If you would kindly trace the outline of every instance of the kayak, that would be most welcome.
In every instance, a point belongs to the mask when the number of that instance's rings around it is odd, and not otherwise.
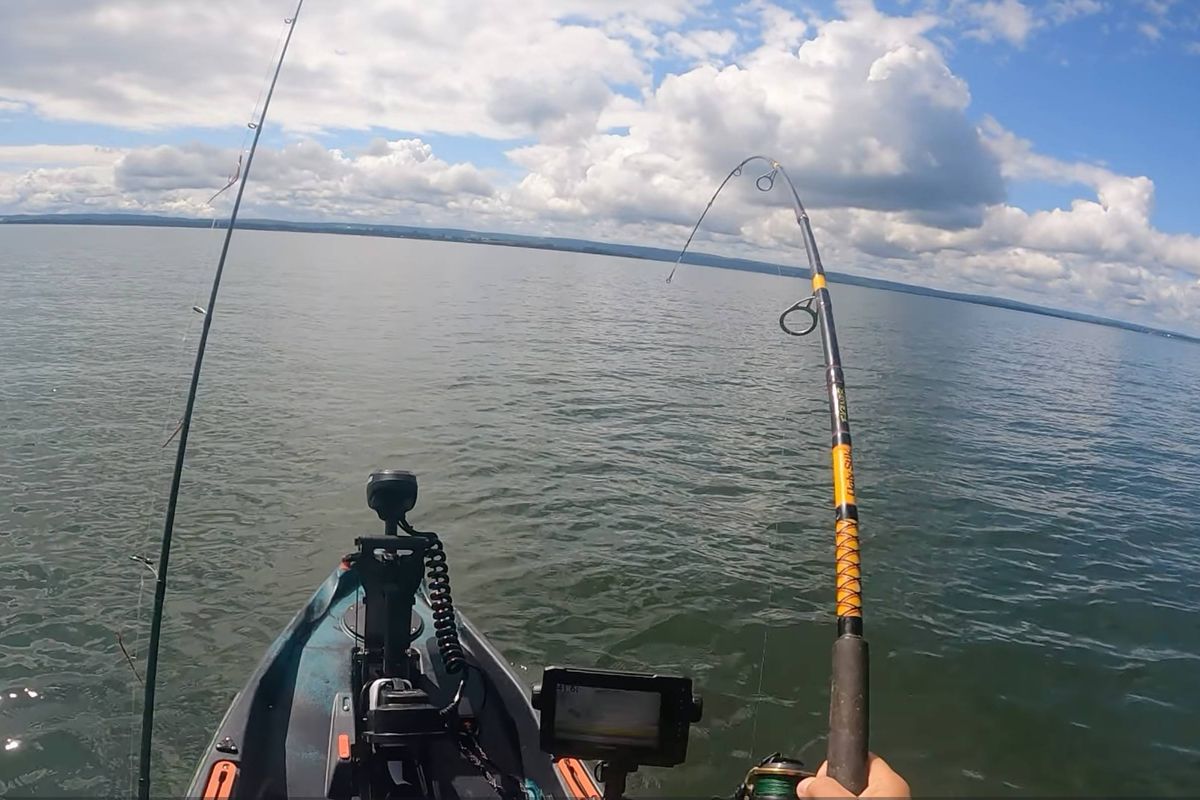
[[[600,796],[592,766],[576,758],[556,758],[540,750],[539,721],[527,686],[483,635],[451,605],[444,553],[435,535],[396,529],[405,505],[415,501],[416,481],[408,472],[375,472],[368,485],[368,502],[388,521],[386,535],[359,537],[356,551],[345,558],[276,639],[242,690],[234,698],[198,765],[186,797],[219,800],[238,798],[432,797],[437,798],[579,798]]]

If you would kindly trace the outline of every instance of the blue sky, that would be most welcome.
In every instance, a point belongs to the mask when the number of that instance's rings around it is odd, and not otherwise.
[[[778,3],[761,0],[526,0],[519,4],[490,0],[364,0],[351,6],[306,0],[248,196],[248,214],[296,219],[339,219],[456,226],[673,246],[680,240],[715,180],[744,153],[767,150],[788,164],[807,197],[828,261],[847,271],[1038,302],[1193,331],[1200,329],[1200,157],[1200,3],[1178,0],[908,0]],[[233,167],[291,0],[214,0],[202,5],[174,0],[70,0],[70,14],[59,4],[13,1],[0,6],[0,214],[105,210],[209,216],[229,209],[204,203]],[[798,242],[785,210],[739,189],[715,212],[702,246],[716,252],[785,260]]]
[[[1024,137],[1035,141],[1041,151],[1066,159],[1100,162],[1123,174],[1148,175],[1155,179],[1157,203],[1153,219],[1158,227],[1173,232],[1200,232],[1200,159],[1186,157],[1200,141],[1200,53],[1187,50],[1200,40],[1200,4],[1176,9],[1160,27],[1172,26],[1160,41],[1150,41],[1136,26],[1159,18],[1133,3],[1115,3],[1114,13],[1087,16],[1017,50],[1005,50],[971,39],[960,40],[949,59],[952,68],[969,82],[977,112],[990,114]],[[1069,192],[1041,186],[1012,192],[1012,200],[1027,208],[1061,205],[1072,198]]]

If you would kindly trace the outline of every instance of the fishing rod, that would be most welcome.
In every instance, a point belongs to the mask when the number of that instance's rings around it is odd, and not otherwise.
[[[801,231],[810,271],[812,294],[789,307],[779,317],[780,328],[789,335],[803,336],[820,327],[830,414],[835,520],[835,606],[838,632],[833,646],[827,774],[857,795],[867,787],[869,716],[869,654],[863,626],[861,566],[857,509],[851,449],[851,437],[846,392],[830,296],[823,267],[807,213],[792,181],[779,160],[756,154],[741,161],[720,184],[697,221],[666,282],[670,282],[704,218],[729,180],[741,175],[747,165],[758,160],[769,164],[769,171],[755,180],[757,190],[771,192],[777,177],[782,177],[790,193],[796,220]],[[807,327],[801,331],[790,326],[788,317],[800,311],[810,316]]]
[[[207,307],[199,310],[203,315],[203,324],[197,347],[185,409],[178,431],[178,443],[165,518],[158,563],[144,686],[138,779],[138,800],[149,800],[151,759],[157,670],[171,546],[183,468],[202,366],[229,247],[253,161],[271,101],[304,0],[298,0],[294,13],[283,21],[288,29],[265,99],[257,120],[248,124],[254,131],[253,139],[246,156],[214,276]]]

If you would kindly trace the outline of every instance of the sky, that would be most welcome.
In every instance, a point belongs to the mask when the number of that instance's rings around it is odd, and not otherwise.
[[[807,204],[827,268],[932,287],[1000,296],[1200,334],[1200,1],[1178,0],[866,0],[783,2],[760,0],[306,0],[271,108],[242,211],[251,217],[443,226],[678,247],[716,185],[743,156],[763,152],[785,164]],[[5,0],[0,3],[0,214],[75,212],[157,213],[204,218],[229,215],[232,191],[208,202],[236,167],[295,3],[287,0]],[[731,186],[708,217],[697,250],[801,265],[804,252],[784,195],[755,192],[752,174]]]

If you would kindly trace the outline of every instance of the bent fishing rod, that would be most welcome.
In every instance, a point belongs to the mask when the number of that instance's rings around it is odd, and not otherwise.
[[[199,310],[203,316],[202,330],[199,338],[183,418],[177,430],[178,442],[167,506],[156,574],[154,599],[145,673],[138,776],[138,800],[149,800],[156,682],[172,538],[184,464],[202,366],[227,256],[242,200],[270,104],[304,0],[298,0],[295,10],[284,22],[288,28],[272,78],[257,120],[248,124],[254,131],[252,143],[247,153],[216,268],[207,307]]]
[[[752,162],[764,161],[770,170],[755,180],[757,190],[771,192],[777,177],[782,177],[787,187],[804,244],[810,271],[812,294],[789,307],[779,317],[780,328],[788,335],[803,336],[820,327],[830,414],[835,523],[835,575],[837,634],[833,647],[827,773],[857,796],[867,787],[869,716],[869,654],[863,626],[861,565],[850,428],[846,392],[830,296],[823,267],[807,213],[792,181],[779,160],[756,154],[740,162],[721,182],[694,226],[666,281],[670,283],[704,218],[725,186]],[[807,327],[800,331],[790,326],[788,318],[799,311],[809,316]]]

